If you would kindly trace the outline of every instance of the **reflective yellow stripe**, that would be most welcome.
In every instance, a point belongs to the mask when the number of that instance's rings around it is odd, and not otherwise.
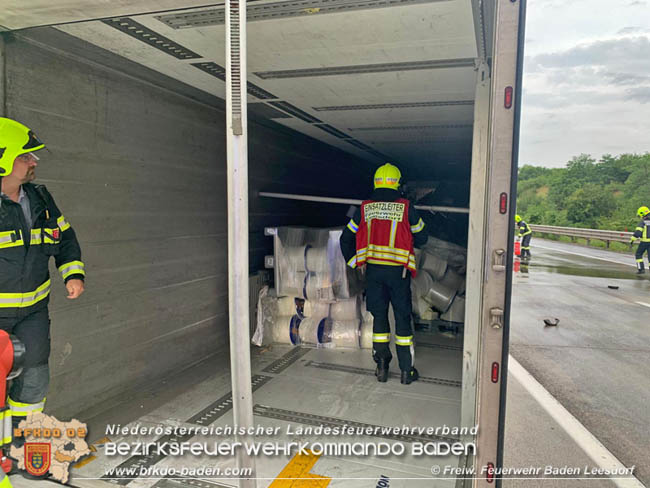
[[[65,231],[71,227],[70,225],[65,219],[63,215],[61,215],[57,220],[57,224],[61,230],[61,231]]]
[[[1,471],[2,476],[3,476],[1,480],[0,481],[0,488],[12,488],[12,485],[9,476],[3,471]],[[11,439],[8,441],[11,442]]]
[[[0,232],[0,249],[5,248],[17,247],[24,244],[21,233],[18,231],[11,230],[13,231],[6,231]]]
[[[351,268],[355,268],[356,267],[357,257],[355,254],[347,263],[347,265],[351,267]]]
[[[423,218],[420,218],[417,224],[412,226],[411,227],[411,232],[413,233],[417,233],[421,231],[424,227],[425,225],[422,219]]]
[[[398,345],[405,346],[409,346],[413,344],[413,336],[397,336],[396,334],[396,344]]]
[[[389,245],[390,248],[393,249],[395,248],[395,241],[397,226],[398,222],[396,221],[392,221],[390,234]]]
[[[33,305],[47,297],[50,291],[50,281],[49,279],[34,291],[25,293],[0,293],[0,308],[15,308],[13,307],[24,308]]]
[[[32,228],[31,233],[30,245],[37,245],[42,243],[41,238],[41,229],[33,229]]]
[[[79,261],[71,261],[73,262],[66,263],[62,265],[58,268],[61,274],[63,279],[64,279],[73,274],[80,274],[85,276],[85,267],[83,262]]]
[[[390,342],[390,334],[373,334],[373,342],[381,343],[385,343]]]
[[[405,256],[409,256],[410,255],[410,251],[389,246],[382,246],[373,244],[369,244],[368,249],[373,250],[392,253]]]
[[[31,404],[14,401],[10,396],[7,400],[7,403],[11,410],[12,417],[26,417],[28,414],[36,412],[42,412],[45,406],[46,398],[45,398],[40,402]]]
[[[351,219],[347,225],[347,228],[353,232],[353,233],[357,233],[358,229],[358,225],[355,223],[353,219]]]

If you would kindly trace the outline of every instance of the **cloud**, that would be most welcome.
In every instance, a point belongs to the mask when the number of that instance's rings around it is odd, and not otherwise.
[[[644,104],[646,103],[650,103],[650,86],[646,86],[644,87],[631,88],[626,90],[626,94],[632,99]]]
[[[628,6],[646,6],[648,2],[640,0],[636,0],[629,3]]]
[[[622,35],[637,34],[646,33],[650,32],[650,29],[638,26],[628,26],[619,30],[616,34],[618,35]]]
[[[621,72],[621,73],[608,72],[604,75],[609,78],[610,82],[615,85],[637,85],[650,84],[650,74],[625,73]]]
[[[607,66],[611,67],[620,66],[637,66],[642,67],[646,70],[650,69],[650,38],[643,36],[627,37],[592,42],[587,44],[582,44],[561,52],[539,54],[528,59],[535,68],[563,68],[583,66]]]

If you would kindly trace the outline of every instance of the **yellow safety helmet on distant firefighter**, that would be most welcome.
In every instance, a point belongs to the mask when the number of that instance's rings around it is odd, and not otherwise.
[[[45,147],[44,143],[36,136],[32,130],[20,123],[11,119],[0,117],[0,177],[9,175],[12,172],[15,159],[21,155],[36,151]]]
[[[522,217],[521,216],[517,214],[516,216],[515,214],[515,219],[516,223],[518,223],[522,221]]]
[[[646,206],[641,206],[637,211],[637,215],[641,218],[645,217],[646,215],[650,214],[650,208],[649,208]]]
[[[381,188],[398,189],[401,177],[401,172],[397,167],[389,163],[386,163],[377,169],[374,176],[374,188],[376,189]]]

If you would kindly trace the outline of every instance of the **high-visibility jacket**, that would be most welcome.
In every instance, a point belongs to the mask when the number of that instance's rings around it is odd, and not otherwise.
[[[29,309],[34,310],[47,306],[51,284],[48,265],[51,256],[55,257],[55,263],[65,282],[73,278],[84,279],[85,275],[84,265],[81,259],[81,250],[74,231],[54,202],[53,198],[44,186],[27,183],[22,185],[30,204],[32,225],[31,230],[25,219],[22,208],[19,204],[5,197],[0,199],[0,317],[12,317],[17,315],[19,310]]]
[[[647,216],[639,223],[634,232],[634,237],[639,238],[641,242],[650,242],[650,216]]]
[[[532,231],[529,226],[526,222],[522,220],[517,224],[519,227],[519,236],[522,237],[526,235],[532,234]]]
[[[417,224],[411,225],[409,221],[409,201],[400,197],[393,202],[368,200],[362,202],[360,213],[360,220],[358,224],[352,219],[347,227],[353,226],[352,231],[356,233],[356,254],[348,261],[348,265],[352,267],[360,266],[366,263],[397,266],[403,266],[410,270],[414,277],[416,273],[413,234],[421,231],[424,227],[424,223],[420,218]]]

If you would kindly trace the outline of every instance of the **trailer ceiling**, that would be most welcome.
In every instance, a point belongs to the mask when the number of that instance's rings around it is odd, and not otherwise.
[[[489,57],[491,33],[492,3],[475,0],[298,0],[289,1],[251,0],[248,7],[248,59],[249,103],[260,113],[274,121],[366,159],[373,164],[389,160],[399,162],[411,175],[468,180],[471,152],[476,59]],[[1,24],[8,31],[59,23],[58,29],[218,97],[225,98],[225,33],[223,4],[209,4],[198,1],[157,0],[129,1],[104,0],[30,1],[29,6],[14,7],[10,0],[0,0]]]

